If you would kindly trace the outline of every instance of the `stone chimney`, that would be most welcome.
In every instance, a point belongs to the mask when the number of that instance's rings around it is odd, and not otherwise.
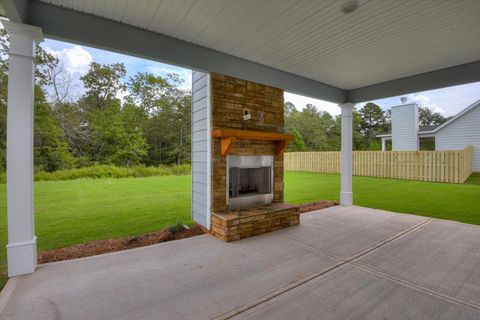
[[[418,105],[414,102],[408,102],[392,107],[391,110],[392,132],[392,151],[416,151],[419,147],[418,131],[419,123]]]

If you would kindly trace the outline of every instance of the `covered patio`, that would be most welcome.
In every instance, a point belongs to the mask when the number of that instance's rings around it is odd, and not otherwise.
[[[9,68],[7,137],[8,272],[11,279],[2,294],[3,318],[64,318],[68,319],[153,318],[161,311],[167,318],[250,317],[265,318],[298,313],[295,308],[302,306],[305,315],[313,315],[321,309],[331,311],[330,318],[369,317],[414,312],[415,318],[477,318],[480,308],[478,275],[474,271],[478,258],[479,231],[478,227],[353,207],[352,178],[352,111],[356,103],[420,91],[480,81],[480,2],[472,0],[456,1],[276,1],[274,5],[268,1],[57,1],[1,0],[3,24],[10,36],[11,46]],[[193,95],[209,85],[212,73],[240,78],[294,93],[337,103],[341,109],[342,124],[341,207],[305,216],[299,227],[230,244],[206,236],[107,256],[37,267],[33,196],[33,141],[34,49],[43,36],[191,68],[206,82]],[[211,229],[211,119],[207,107],[204,122],[208,125],[198,151],[208,160],[193,161],[194,173],[197,165],[204,180],[197,202],[203,204],[191,216],[206,228]],[[208,105],[211,98],[206,92],[203,97]]]
[[[87,258],[43,265],[33,274],[12,278],[0,297],[0,319],[227,319],[406,319],[478,319],[480,315],[480,278],[478,273],[480,230],[477,226],[352,206],[348,207],[339,206],[303,214],[300,226],[230,243],[226,243],[207,235],[131,250]]]

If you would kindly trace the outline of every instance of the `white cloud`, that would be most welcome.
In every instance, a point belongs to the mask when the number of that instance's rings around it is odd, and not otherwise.
[[[339,115],[341,111],[340,107],[336,104],[331,102],[311,98],[287,92],[284,93],[285,102],[292,102],[295,106],[297,110],[302,110],[307,104],[311,104],[315,106],[320,110],[329,112],[332,116]]]
[[[88,70],[90,63],[93,62],[93,58],[91,54],[86,50],[82,47],[78,45],[73,45],[73,46],[56,51],[48,47],[44,47],[45,50],[59,59],[59,61],[63,66],[69,73],[74,74],[84,75]]]
[[[68,90],[69,99],[76,100],[86,91],[80,79],[88,71],[90,63],[94,61],[92,54],[80,45],[69,45],[59,50],[53,49],[45,44],[41,44],[45,51],[59,59],[59,66],[65,74],[64,77],[65,81],[69,81]],[[51,92],[47,89],[48,93],[53,96],[53,92]]]
[[[427,108],[434,112],[445,114],[445,110],[444,110],[435,103],[430,100],[430,98],[424,95],[420,94],[415,94],[414,97],[414,101],[421,107]]]
[[[170,73],[174,73],[179,75],[182,80],[184,80],[183,84],[178,87],[185,90],[190,90],[192,85],[191,80],[192,76],[192,72],[191,70],[178,67],[174,66],[160,65],[150,65],[147,67],[147,71],[155,75],[165,76]]]
[[[467,84],[426,91],[381,99],[373,101],[381,106],[385,109],[391,108],[393,106],[401,104],[400,97],[405,96],[407,97],[409,101],[415,101],[421,106],[430,108],[432,111],[441,113],[445,116],[453,116],[479,99],[480,99],[480,82]]]

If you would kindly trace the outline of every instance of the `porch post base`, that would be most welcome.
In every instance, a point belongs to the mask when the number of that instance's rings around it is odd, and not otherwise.
[[[8,264],[8,276],[11,277],[20,275],[25,274],[33,273],[35,271],[37,264],[37,255],[36,242],[37,240],[35,236],[31,241],[18,242],[14,243],[10,243],[6,246],[7,250]]]
[[[340,204],[344,206],[349,206],[353,205],[353,193],[351,192],[342,192],[344,191],[340,192]]]

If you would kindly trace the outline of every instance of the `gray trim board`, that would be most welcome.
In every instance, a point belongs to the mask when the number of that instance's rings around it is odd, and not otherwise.
[[[367,101],[376,99],[429,90],[480,81],[480,61],[469,63],[429,72],[415,75],[385,82],[369,86],[351,90],[347,92],[347,100],[354,103]]]
[[[45,36],[50,38],[77,43],[176,65],[194,69],[200,71],[210,71],[237,77],[284,89],[290,92],[324,100],[340,103],[345,101],[346,91],[342,89],[313,80],[240,58],[211,49],[170,37],[106,19],[68,9],[38,2],[30,2],[28,13],[28,23],[42,28]]]
[[[8,18],[12,21],[18,22],[22,22],[26,21],[27,17],[28,7],[29,7],[28,2],[28,0],[0,0],[0,6],[2,7],[6,14]]]

